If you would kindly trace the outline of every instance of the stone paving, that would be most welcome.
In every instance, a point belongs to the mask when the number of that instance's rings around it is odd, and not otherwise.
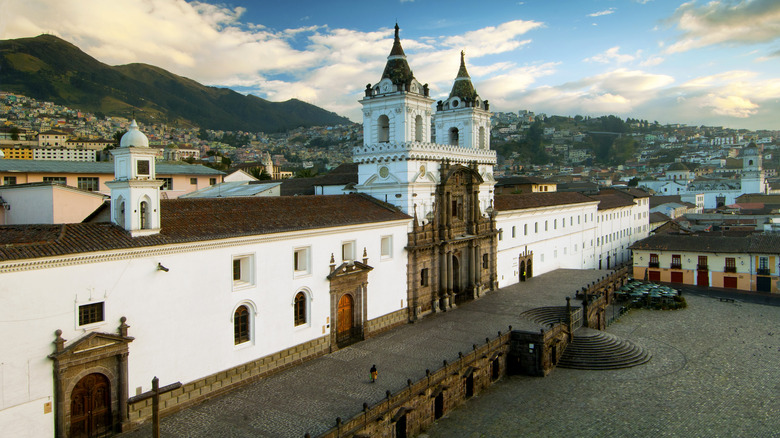
[[[608,332],[636,342],[649,349],[654,356],[648,364],[628,369],[609,371],[583,371],[558,368],[544,378],[514,376],[508,377],[470,400],[459,409],[448,413],[423,435],[428,438],[449,437],[570,437],[780,437],[780,307],[740,302],[728,303],[709,297],[685,295],[689,308],[675,311],[632,310],[608,328]]]
[[[428,317],[415,324],[409,324],[262,380],[162,419],[161,437],[303,437],[305,433],[317,436],[334,426],[336,417],[348,418],[360,412],[364,402],[373,404],[383,399],[386,390],[397,391],[406,386],[407,379],[417,380],[425,376],[425,369],[439,369],[443,360],[454,361],[460,351],[470,351],[473,344],[483,344],[486,337],[495,338],[499,331],[506,332],[508,328],[538,330],[539,326],[518,317],[521,312],[538,306],[565,305],[565,297],[574,295],[575,290],[606,275],[608,271],[559,270],[488,294],[478,300],[462,305],[454,310]],[[147,424],[139,429],[120,435],[126,438],[151,437],[151,426]],[[379,373],[378,383],[369,383],[369,368],[376,363]]]

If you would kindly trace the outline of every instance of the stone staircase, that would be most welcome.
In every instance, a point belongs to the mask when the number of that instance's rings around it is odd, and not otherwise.
[[[531,309],[520,314],[520,316],[543,326],[547,326],[551,324],[556,324],[560,322],[566,322],[567,318],[567,306],[549,306],[547,307],[542,307]]]
[[[557,367],[586,370],[609,370],[627,368],[643,364],[649,361],[652,355],[642,347],[629,341],[621,339],[613,335],[599,331],[585,328],[581,328],[576,331],[573,339],[558,362]]]

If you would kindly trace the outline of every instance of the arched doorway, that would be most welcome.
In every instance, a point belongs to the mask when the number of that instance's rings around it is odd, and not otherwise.
[[[521,261],[520,264],[520,274],[519,272],[520,277],[520,281],[525,281],[526,279],[526,266],[525,261]]]
[[[348,294],[345,294],[339,299],[337,311],[337,342],[339,343],[347,341],[352,337],[353,319],[354,311],[354,302],[352,296]]]
[[[111,401],[111,395],[109,379],[105,375],[98,373],[93,373],[82,378],[76,385],[71,393],[71,416],[69,437],[74,438],[102,436],[111,432],[112,428]]]
[[[526,278],[529,279],[533,277],[532,264],[532,260],[528,260],[526,266]]]

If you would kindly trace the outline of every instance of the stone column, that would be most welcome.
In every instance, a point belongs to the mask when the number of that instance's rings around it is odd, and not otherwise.
[[[119,421],[121,430],[124,431],[128,418],[128,411],[127,402],[129,393],[128,382],[128,352],[123,352],[118,355],[118,364],[119,382],[117,390],[118,394],[119,414]]]
[[[447,308],[451,308],[453,292],[453,254],[451,250],[446,253],[446,266],[447,282],[446,297],[445,304]]]

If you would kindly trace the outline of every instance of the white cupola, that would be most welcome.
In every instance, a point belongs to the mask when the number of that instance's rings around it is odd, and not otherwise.
[[[115,180],[106,183],[111,190],[111,218],[112,222],[130,232],[133,237],[149,235],[159,233],[160,229],[160,188],[164,181],[156,180],[155,162],[156,150],[149,148],[148,138],[138,128],[137,122],[133,120],[126,134],[121,138],[119,147],[111,151],[114,158]]]

